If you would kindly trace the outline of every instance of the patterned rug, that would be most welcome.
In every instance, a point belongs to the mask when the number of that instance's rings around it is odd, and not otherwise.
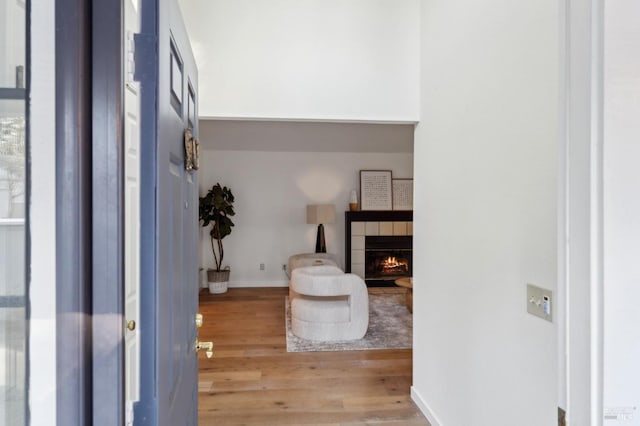
[[[369,324],[367,332],[362,339],[350,341],[319,342],[302,339],[294,335],[291,330],[291,319],[289,297],[285,299],[286,319],[286,338],[287,352],[308,352],[389,349],[403,349],[412,347],[412,315],[406,307],[404,294],[369,294]]]

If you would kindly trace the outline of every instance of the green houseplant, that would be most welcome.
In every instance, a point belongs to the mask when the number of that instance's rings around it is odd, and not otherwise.
[[[235,215],[233,205],[234,201],[234,197],[231,189],[216,183],[207,193],[204,197],[199,197],[199,219],[202,223],[203,227],[211,226],[210,234],[211,246],[215,264],[215,269],[208,269],[207,274],[209,289],[210,293],[223,293],[227,291],[230,272],[230,267],[222,268],[222,264],[224,256],[224,252],[222,240],[231,233],[234,224],[229,217]]]

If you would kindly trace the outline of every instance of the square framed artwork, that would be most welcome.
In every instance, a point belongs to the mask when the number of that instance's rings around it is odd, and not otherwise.
[[[392,179],[393,203],[393,210],[413,210],[413,179]]]
[[[360,170],[360,184],[361,210],[393,210],[392,181],[392,172],[389,170]]]

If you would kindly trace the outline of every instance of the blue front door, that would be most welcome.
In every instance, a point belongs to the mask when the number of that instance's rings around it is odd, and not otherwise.
[[[140,326],[141,352],[140,367],[141,373],[140,402],[134,417],[135,424],[171,425],[197,425],[197,357],[195,347],[197,335],[195,316],[198,305],[198,219],[197,214],[198,206],[197,171],[185,169],[185,130],[189,128],[197,135],[197,70],[187,35],[176,0],[142,1],[142,33],[136,44],[136,73],[141,84],[142,133],[141,142],[141,250]]]

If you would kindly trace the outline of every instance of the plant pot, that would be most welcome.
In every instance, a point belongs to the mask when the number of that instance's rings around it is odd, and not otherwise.
[[[230,270],[228,269],[220,271],[209,269],[207,272],[208,285],[210,293],[215,294],[225,293],[227,291],[230,272]]]

